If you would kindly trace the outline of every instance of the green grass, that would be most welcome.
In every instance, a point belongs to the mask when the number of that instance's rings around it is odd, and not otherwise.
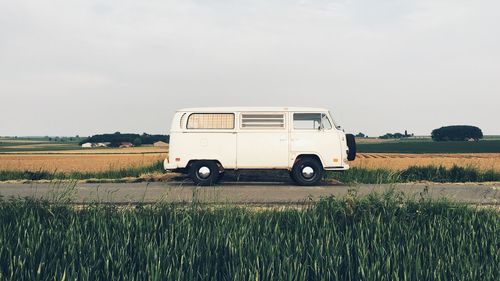
[[[5,146],[15,146],[28,145],[32,145],[36,144],[37,145],[42,144],[46,144],[49,142],[14,142],[4,141],[0,141],[0,147]]]
[[[355,183],[378,184],[398,183],[422,181],[443,182],[479,182],[500,181],[500,172],[493,170],[480,170],[474,167],[462,167],[456,166],[449,168],[434,166],[413,166],[406,169],[398,171],[383,169],[352,168],[346,171],[340,172],[327,172],[325,179],[334,179],[346,184]],[[65,173],[61,172],[33,171],[0,171],[0,181],[15,180],[74,180],[97,179],[119,179],[129,177],[137,177],[151,173],[164,173],[162,161],[158,161],[151,166],[135,167],[124,169],[99,172],[75,172]],[[273,180],[286,180],[288,177],[287,173],[282,171],[267,171],[263,172],[258,171],[251,172],[248,180],[258,180],[262,178]],[[232,180],[237,180],[229,175],[226,176]]]
[[[60,144],[62,145],[52,146],[48,146],[32,148],[21,147],[11,148],[0,147],[0,153],[8,153],[27,152],[40,152],[53,151],[74,150],[82,150],[81,146],[69,144]]]
[[[327,179],[334,179],[344,183],[386,184],[395,183],[415,182],[419,181],[444,182],[483,182],[500,181],[500,172],[493,170],[487,170],[483,171],[473,167],[464,167],[454,166],[450,168],[446,168],[441,166],[410,166],[412,167],[397,171],[385,169],[368,169],[355,167],[343,172],[329,172],[326,176]]]
[[[498,280],[500,259],[500,214],[492,210],[481,210],[446,202],[406,201],[390,194],[383,196],[372,195],[362,199],[351,196],[341,199],[327,198],[306,209],[264,210],[256,211],[252,209],[232,207],[207,207],[195,204],[188,206],[161,204],[131,208],[120,208],[116,206],[89,205],[76,209],[68,205],[26,200],[0,201],[0,280],[395,280]]]
[[[377,143],[361,143],[357,144],[357,151],[361,153],[500,153],[500,140],[484,140],[477,142],[460,141],[448,142],[417,141],[408,141],[400,141]]]
[[[486,140],[500,140],[500,135],[485,135],[483,138]]]
[[[48,138],[44,138],[20,138],[16,139],[6,138],[0,138],[0,153],[30,152],[58,151],[63,150],[77,150],[82,149],[77,140],[79,139],[70,141],[68,138],[64,138],[64,141],[49,141]],[[37,147],[29,147],[32,145],[44,145]],[[10,146],[16,146],[11,148]]]

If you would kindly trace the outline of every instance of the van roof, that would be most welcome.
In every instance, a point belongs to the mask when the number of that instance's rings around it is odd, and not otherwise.
[[[281,111],[292,112],[326,112],[329,110],[324,108],[306,107],[199,107],[197,108],[187,108],[179,109],[178,112],[256,112],[254,111],[267,112]]]

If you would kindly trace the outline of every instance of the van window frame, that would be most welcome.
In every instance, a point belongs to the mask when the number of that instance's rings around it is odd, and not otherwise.
[[[183,112],[185,113],[182,113],[179,119],[180,130],[181,129],[185,129],[187,126],[187,122],[186,124],[187,119],[185,119],[185,118],[187,114],[188,113]]]
[[[278,111],[276,112],[254,112],[248,111],[250,112],[240,112],[239,115],[239,129],[242,130],[254,131],[257,130],[281,130],[279,131],[287,130],[287,113]],[[278,114],[283,116],[283,126],[281,127],[244,127],[243,124],[243,115],[245,114],[263,115],[268,114],[274,114],[278,115]]]
[[[218,130],[222,130],[226,131],[235,130],[236,126],[236,114],[233,112],[193,112],[188,115],[188,116],[185,123],[185,129],[189,131],[192,130],[198,130],[196,131],[205,130],[213,131]],[[189,121],[192,115],[196,115],[194,114],[200,115],[221,114],[225,114],[232,115],[233,117],[232,128],[189,128]]]
[[[329,114],[323,113],[321,113],[321,126],[322,130],[332,130],[335,126],[330,117],[329,118]],[[325,117],[329,123],[330,124],[330,128],[325,128],[323,124],[323,117]]]

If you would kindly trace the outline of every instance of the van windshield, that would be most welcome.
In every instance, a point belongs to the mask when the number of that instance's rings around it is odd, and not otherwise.
[[[327,115],[326,114],[322,114],[322,128],[328,130],[332,129],[332,125]]]
[[[333,124],[335,128],[340,129],[340,127],[333,117],[332,113],[330,111],[328,112],[329,114],[330,119]]]

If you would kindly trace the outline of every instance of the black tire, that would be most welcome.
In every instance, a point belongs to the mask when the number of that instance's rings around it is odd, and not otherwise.
[[[355,136],[352,134],[346,134],[346,140],[349,151],[348,152],[348,156],[347,154],[348,161],[352,161],[355,160],[356,156],[356,145]]]
[[[196,185],[205,186],[214,185],[218,180],[220,175],[218,166],[216,162],[212,161],[197,161],[193,162],[189,168],[189,176],[193,181]],[[201,172],[203,171],[207,171],[208,168],[208,175]]]
[[[289,174],[291,179],[292,179],[293,182],[297,183],[297,180],[295,176],[294,177],[293,169],[292,169]]]
[[[296,161],[292,169],[291,174],[291,178],[299,185],[306,186],[310,186],[317,185],[321,180],[323,176],[323,171],[324,173],[323,167],[321,163],[318,159],[311,157],[303,157]],[[306,168],[312,169],[312,175],[308,177],[305,173],[304,169],[308,169]]]

